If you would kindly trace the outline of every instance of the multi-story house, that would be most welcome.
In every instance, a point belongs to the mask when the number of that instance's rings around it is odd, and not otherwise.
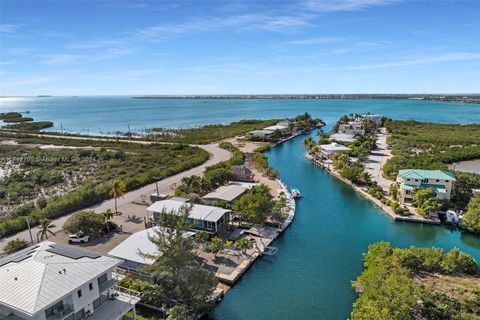
[[[437,170],[403,169],[405,170],[399,170],[399,173],[397,177],[397,181],[400,185],[399,192],[399,203],[411,202],[413,199],[413,190],[417,188],[431,188],[435,193],[437,198],[443,200],[450,200],[451,195],[452,185],[456,178],[450,173],[445,171]]]
[[[349,121],[351,122],[340,124],[339,123],[338,132],[338,133],[342,134],[363,135],[365,134],[364,126],[362,121]]]
[[[15,320],[78,320],[82,319],[97,320],[116,320],[123,319],[126,313],[131,310],[135,320],[135,305],[140,299],[140,293],[116,286],[117,281],[112,275],[112,271],[122,260],[97,254],[77,247],[60,245],[49,241],[45,241],[0,259],[0,319]]]

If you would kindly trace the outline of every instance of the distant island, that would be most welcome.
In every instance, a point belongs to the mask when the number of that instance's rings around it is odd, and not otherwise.
[[[133,99],[399,99],[422,100],[454,102],[480,104],[480,94],[233,94],[231,95],[152,95],[134,96]]]

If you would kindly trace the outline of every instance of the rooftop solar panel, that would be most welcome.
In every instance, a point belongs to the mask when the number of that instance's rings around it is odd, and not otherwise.
[[[90,259],[95,259],[100,257],[102,256],[96,253],[79,248],[78,248],[71,246],[66,246],[57,244],[56,244],[49,245],[50,248],[46,250],[46,251],[66,257],[73,259],[79,259],[85,257],[92,258]]]
[[[32,255],[39,246],[40,245],[35,245],[24,249],[0,259],[0,267],[9,263],[14,262],[20,262],[32,256]]]

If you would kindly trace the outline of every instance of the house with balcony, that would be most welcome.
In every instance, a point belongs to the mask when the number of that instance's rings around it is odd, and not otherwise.
[[[170,199],[169,200],[157,201],[147,208],[147,216],[152,221],[158,221],[162,215],[167,214],[182,215],[188,206],[191,206],[188,216],[189,222],[193,225],[193,229],[196,230],[206,231],[207,233],[224,235],[228,234],[230,220],[231,210],[224,209],[219,207],[195,204],[191,205],[182,201],[178,201]]]
[[[350,122],[346,123],[339,124],[338,131],[339,134],[343,134],[356,135],[363,136],[365,133],[364,127],[362,121],[348,121]]]
[[[399,170],[397,178],[397,182],[399,185],[398,198],[400,203],[407,203],[413,201],[413,190],[417,188],[431,188],[435,193],[437,199],[450,201],[452,186],[455,180],[454,175],[449,172],[441,170],[431,170],[409,169]]]
[[[110,251],[109,250],[108,255],[121,259],[123,262],[119,265],[119,269],[126,271],[132,277],[153,282],[154,277],[144,271],[144,267],[153,265],[157,259],[153,258],[160,255],[157,246],[150,239],[157,239],[158,235],[168,231],[168,229],[160,226],[156,226],[133,233],[127,238]],[[194,236],[195,232],[186,232],[182,235],[186,238]]]
[[[329,144],[322,144],[319,149],[321,158],[324,159],[331,159],[333,155],[340,153],[347,153],[352,150],[351,149],[340,144],[333,142]]]
[[[140,299],[140,293],[116,286],[117,281],[113,275],[113,269],[123,261],[118,259],[105,256],[73,246],[57,244],[49,241],[45,241],[22,250],[0,259],[0,319],[13,320],[78,320],[82,319],[99,320],[109,319],[114,320],[124,319],[125,314],[131,309],[135,320],[135,305]]]
[[[384,117],[382,115],[374,114],[365,114],[361,116],[361,119],[364,121],[369,121],[373,122],[378,125],[381,125]]]

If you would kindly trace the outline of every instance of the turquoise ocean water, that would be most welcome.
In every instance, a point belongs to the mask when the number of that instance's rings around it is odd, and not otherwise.
[[[426,121],[463,123],[472,122],[480,122],[480,105],[474,105],[408,100],[223,100],[135,99],[125,96],[77,97],[25,98],[0,98],[0,112],[13,111],[30,111],[30,115],[37,120],[49,120],[54,122],[55,126],[52,130],[60,130],[60,126],[71,132],[112,134],[118,131],[127,131],[129,126],[132,131],[143,131],[147,128],[156,127],[167,127],[172,128],[191,127],[214,123],[227,123],[235,120],[255,118],[259,119],[291,117],[304,112],[308,112],[331,123],[336,121],[342,114],[369,112],[383,114],[396,119],[416,119]]]
[[[299,187],[305,197],[298,202],[296,220],[274,244],[280,249],[275,256],[260,258],[213,311],[213,317],[218,320],[259,319],[348,319],[355,296],[350,284],[362,271],[362,254],[370,243],[383,240],[389,241],[395,246],[438,246],[447,250],[457,247],[471,254],[480,262],[480,238],[443,227],[393,222],[376,207],[355,193],[352,189],[313,165],[303,157],[304,150],[300,143],[304,136],[287,142],[271,150],[268,154],[272,166],[280,172],[281,177],[287,184]],[[38,120],[52,120],[57,125],[74,132],[111,133],[130,129],[141,131],[149,127],[185,127],[213,123],[223,123],[248,118],[277,118],[293,116],[306,111],[327,121],[330,127],[342,114],[368,112],[379,113],[394,118],[450,123],[480,123],[480,106],[474,105],[408,100],[134,100],[127,97],[79,97],[81,98],[0,99],[0,111],[30,111],[30,115]]]

